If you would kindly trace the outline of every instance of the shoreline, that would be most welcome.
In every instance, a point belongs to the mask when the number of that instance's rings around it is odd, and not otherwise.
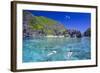
[[[44,37],[60,37],[61,38],[66,36],[56,36],[52,35],[48,35]]]

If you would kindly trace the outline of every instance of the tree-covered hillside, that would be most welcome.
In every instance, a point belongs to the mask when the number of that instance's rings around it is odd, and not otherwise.
[[[23,24],[24,28],[23,31],[24,29],[24,36],[32,36],[30,35],[35,36],[39,36],[52,35],[63,35],[63,34],[66,30],[66,29],[63,24],[60,23],[55,20],[51,19],[47,17],[41,16],[36,16],[32,14],[31,13],[26,11],[26,12],[23,13],[23,22],[24,26]]]

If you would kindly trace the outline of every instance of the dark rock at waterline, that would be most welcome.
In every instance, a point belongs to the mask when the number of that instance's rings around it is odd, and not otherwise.
[[[77,30],[72,30],[74,29],[70,30],[71,29],[67,30],[67,32],[66,33],[69,34],[70,37],[74,37],[81,38],[82,36],[81,32]],[[66,35],[67,34],[65,34],[65,35]]]
[[[89,28],[84,32],[84,36],[89,37],[91,36],[91,28]]]

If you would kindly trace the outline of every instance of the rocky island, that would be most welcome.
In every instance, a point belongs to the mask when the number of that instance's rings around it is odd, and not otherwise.
[[[51,19],[47,17],[41,16],[36,16],[31,13],[27,11],[24,11],[23,14],[23,36],[24,38],[39,37],[49,36],[53,36],[57,37],[55,36],[62,37],[70,37],[74,38],[72,37],[81,38],[83,36],[90,36],[90,28],[87,29],[83,34],[78,30],[72,29],[68,29],[65,27],[64,26],[64,25],[60,23],[55,20]]]

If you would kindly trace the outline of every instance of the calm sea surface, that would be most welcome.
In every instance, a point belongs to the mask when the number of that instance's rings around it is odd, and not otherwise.
[[[54,61],[60,61],[75,60],[84,60],[91,59],[91,45],[90,47],[91,43],[89,42],[91,42],[89,37],[79,38],[59,38],[55,37],[57,38],[40,38],[28,39],[24,39],[23,42],[23,51],[22,55],[23,53],[22,61],[25,62],[39,62]]]

